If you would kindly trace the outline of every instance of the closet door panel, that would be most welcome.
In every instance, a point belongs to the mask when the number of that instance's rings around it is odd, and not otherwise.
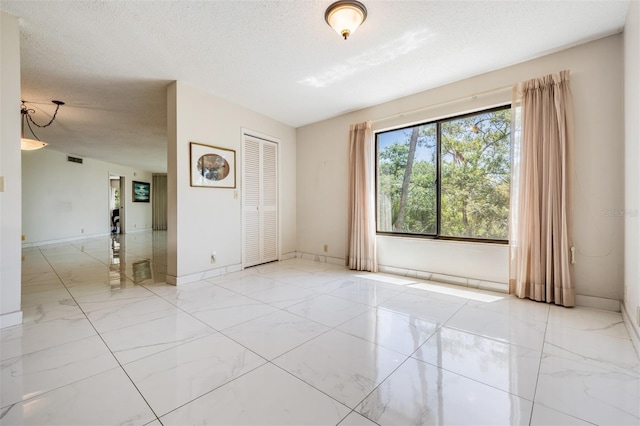
[[[263,217],[263,259],[265,262],[278,260],[278,214],[277,207],[278,203],[277,190],[277,145],[269,142],[264,142],[262,154],[262,185],[263,203],[262,207]]]
[[[277,229],[277,211],[269,211],[265,210],[263,213],[263,261],[266,262],[278,260],[277,239],[278,234]]]
[[[260,153],[261,147],[259,142],[251,139],[245,139],[243,155],[243,224],[244,230],[243,237],[244,241],[243,258],[243,263],[246,267],[261,263],[262,256],[261,249],[261,217],[260,213],[261,197],[261,188]]]
[[[255,210],[256,211],[246,211],[244,215],[245,242],[244,245],[244,266],[251,266],[262,263],[262,258],[260,241],[261,237],[260,233],[261,227],[259,211]]]

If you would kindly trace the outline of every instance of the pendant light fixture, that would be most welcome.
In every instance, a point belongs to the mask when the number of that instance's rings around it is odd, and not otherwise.
[[[325,13],[325,19],[329,26],[330,26],[346,40],[365,20],[367,16],[367,9],[361,2],[354,0],[339,0],[329,6]]]
[[[57,106],[51,119],[47,124],[41,125],[37,124],[33,119],[31,115],[35,114],[35,110],[27,107],[24,100],[22,100],[21,110],[20,110],[22,118],[21,127],[21,150],[36,150],[44,147],[48,145],[46,142],[40,140],[34,132],[31,126],[31,123],[37,127],[42,128],[50,126],[55,119],[60,106],[65,104],[64,102],[57,100],[50,101]],[[30,132],[33,138],[29,138],[25,137],[25,123],[27,128]]]

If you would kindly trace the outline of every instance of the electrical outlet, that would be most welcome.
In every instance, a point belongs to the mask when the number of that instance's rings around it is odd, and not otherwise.
[[[81,233],[83,234],[84,233],[84,229],[81,229]]]
[[[26,236],[24,235],[22,235],[21,238],[22,241],[25,241],[26,240]]]
[[[328,252],[328,244],[325,244],[323,248],[324,252]]]

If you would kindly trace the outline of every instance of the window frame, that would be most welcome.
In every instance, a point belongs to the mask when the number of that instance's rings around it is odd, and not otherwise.
[[[482,243],[505,245],[509,244],[508,235],[506,239],[498,239],[463,237],[447,236],[441,235],[441,184],[442,180],[441,153],[441,124],[443,123],[476,115],[509,109],[512,109],[512,104],[509,102],[496,106],[456,115],[448,116],[433,120],[418,122],[414,124],[374,131],[375,157],[375,175],[374,179],[375,189],[375,200],[376,210],[375,214],[376,230],[376,235],[388,236],[404,238],[413,238],[435,240]],[[401,232],[380,231],[378,228],[378,190],[379,164],[378,135],[383,133],[407,129],[432,124],[436,125],[436,224],[436,234],[420,234]],[[510,141],[510,152],[512,147]]]

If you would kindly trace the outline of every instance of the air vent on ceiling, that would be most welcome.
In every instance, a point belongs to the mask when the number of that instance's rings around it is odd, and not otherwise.
[[[81,158],[76,157],[68,156],[68,161],[71,162],[81,164],[83,163],[83,159]]]

